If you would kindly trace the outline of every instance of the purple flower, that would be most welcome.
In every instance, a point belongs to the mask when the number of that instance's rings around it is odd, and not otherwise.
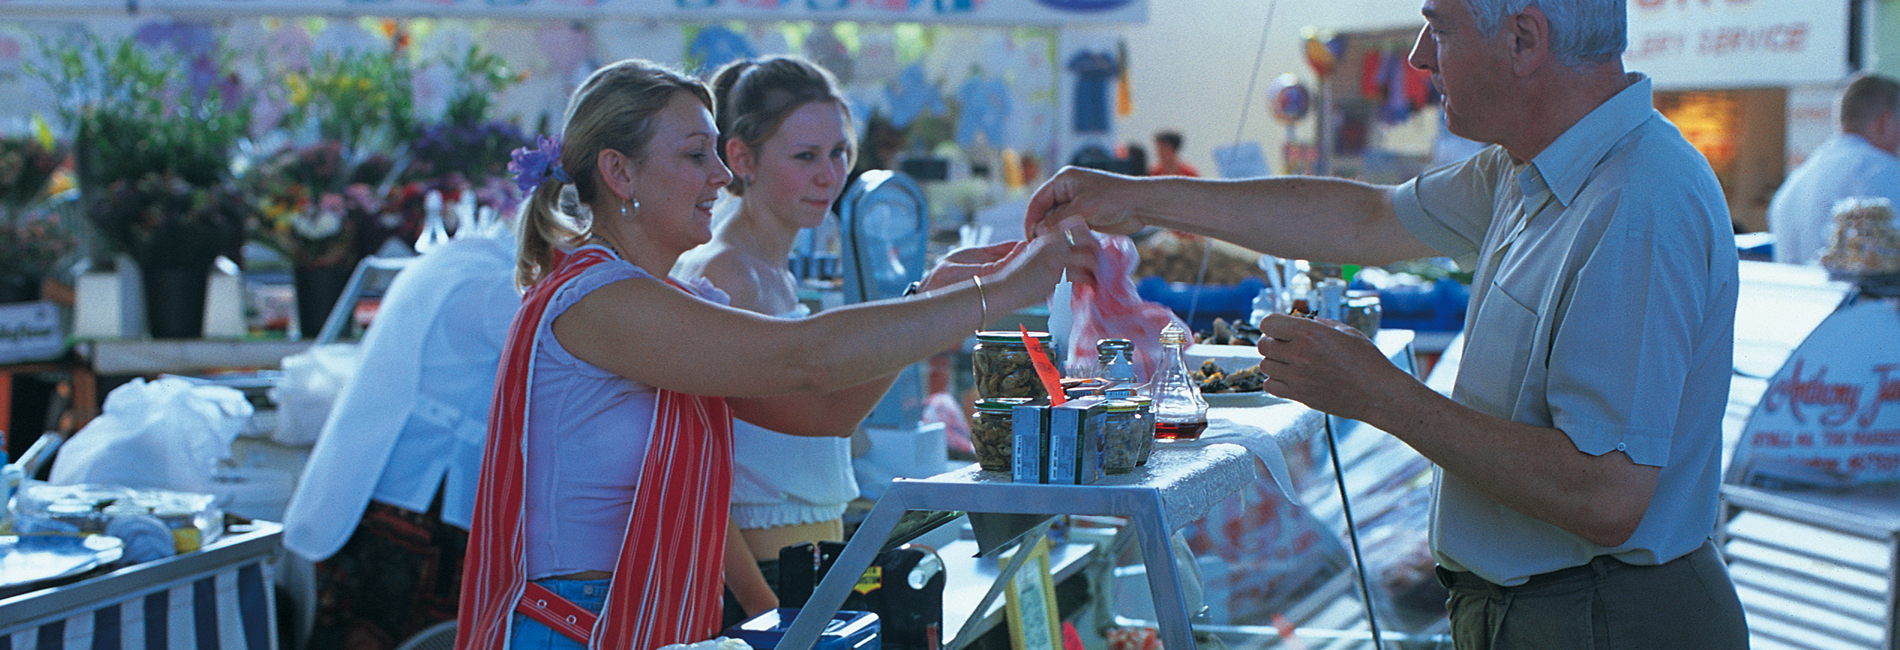
[[[548,177],[562,183],[571,183],[570,179],[560,164],[560,141],[544,135],[536,138],[537,147],[533,149],[525,147],[515,149],[510,155],[511,161],[507,168],[516,175],[516,185],[525,194],[530,194]]]

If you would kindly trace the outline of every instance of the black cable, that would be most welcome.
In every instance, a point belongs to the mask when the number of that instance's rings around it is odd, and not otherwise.
[[[1369,587],[1359,541],[1350,504],[1341,462],[1332,424],[1332,416],[1322,414],[1329,452],[1334,470],[1360,591],[1365,607],[1372,640],[1375,650],[1384,650],[1379,627],[1376,620],[1375,607]]]

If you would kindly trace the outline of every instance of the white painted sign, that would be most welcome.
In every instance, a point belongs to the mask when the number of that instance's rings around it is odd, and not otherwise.
[[[1893,300],[1866,298],[1838,309],[1812,331],[1773,378],[1739,437],[1728,475],[1730,482],[1774,487],[1791,486],[1840,487],[1859,484],[1900,480],[1900,305]]]
[[[1848,5],[1840,0],[1628,0],[1629,40],[1624,59],[1626,68],[1650,74],[1659,89],[1712,89],[1773,86],[1836,82],[1847,74]]]
[[[48,360],[58,356],[64,349],[64,333],[55,304],[47,301],[0,304],[0,363],[10,363]]]

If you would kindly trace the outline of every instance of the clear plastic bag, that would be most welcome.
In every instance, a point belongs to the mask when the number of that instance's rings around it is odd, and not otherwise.
[[[102,412],[64,444],[55,458],[48,482],[58,485],[101,484],[202,493],[211,492],[212,476],[219,462],[229,457],[232,442],[253,413],[253,407],[239,390],[221,386],[198,385],[184,378],[166,377],[151,382],[138,378],[108,393]]]

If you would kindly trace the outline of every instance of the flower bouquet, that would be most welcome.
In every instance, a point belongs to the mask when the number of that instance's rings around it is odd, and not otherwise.
[[[232,187],[230,165],[235,145],[249,127],[250,101],[234,70],[231,53],[220,46],[185,49],[149,48],[130,38],[111,42],[87,35],[56,41],[41,40],[45,65],[36,62],[27,69],[51,85],[68,126],[73,132],[77,180],[87,216],[103,249],[94,251],[96,262],[109,263],[117,254],[128,254],[139,266],[151,335],[161,337],[201,336],[206,279],[213,260],[221,254],[239,260],[248,206]]]
[[[520,193],[507,181],[509,152],[530,142],[528,137],[515,123],[487,118],[497,95],[526,78],[510,69],[502,58],[471,45],[463,54],[440,57],[453,82],[442,121],[424,125],[410,148],[410,160],[401,186],[392,198],[395,213],[402,215],[400,236],[408,242],[419,242],[429,226],[426,196],[433,191],[441,194],[445,205],[457,208],[443,211],[442,234],[458,230],[475,215],[460,212],[481,208],[511,214],[520,201]],[[472,193],[472,201],[462,198]]]
[[[358,261],[370,253],[390,232],[382,223],[387,183],[397,165],[382,152],[353,150],[332,139],[313,143],[284,145],[244,176],[255,207],[251,229],[254,239],[277,251],[292,265],[297,284],[300,322],[304,334],[315,334],[324,322]]]

